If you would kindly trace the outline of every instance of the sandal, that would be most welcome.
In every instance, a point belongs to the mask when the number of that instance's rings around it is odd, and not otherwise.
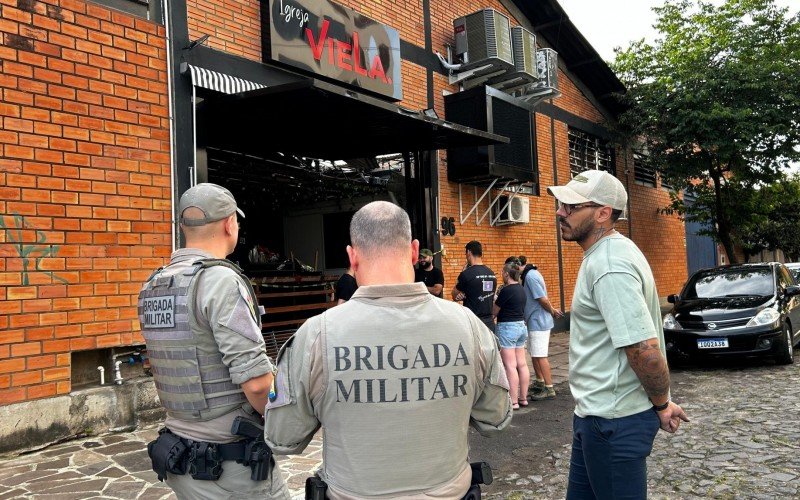
[[[528,399],[519,399],[518,402],[518,406],[521,407],[527,407],[529,404],[527,400]]]
[[[518,404],[512,404],[512,410],[518,410],[520,409],[520,405]]]

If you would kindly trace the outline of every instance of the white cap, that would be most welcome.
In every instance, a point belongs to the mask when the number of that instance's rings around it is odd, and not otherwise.
[[[601,170],[587,170],[577,175],[565,186],[552,186],[547,188],[548,192],[562,203],[572,205],[591,202],[617,210],[625,210],[628,197],[622,182],[608,172]]]

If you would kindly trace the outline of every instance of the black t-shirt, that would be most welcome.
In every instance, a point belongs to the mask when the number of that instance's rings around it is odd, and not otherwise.
[[[494,295],[497,285],[497,280],[493,271],[484,265],[475,265],[467,268],[459,274],[456,287],[465,294],[464,306],[468,308],[480,318],[485,319],[492,318]]]
[[[524,307],[526,302],[525,289],[519,284],[510,284],[501,289],[496,300],[496,304],[500,309],[497,318],[498,323],[503,322],[509,322],[524,321]]]
[[[432,267],[430,271],[425,270],[421,268],[415,270],[415,282],[423,282],[428,287],[432,287],[437,284],[441,284],[444,288],[444,276],[442,271],[436,267]],[[437,296],[442,298],[442,291]]]
[[[349,274],[344,273],[337,282],[335,291],[336,295],[336,299],[349,300],[358,288],[358,286],[355,278]]]

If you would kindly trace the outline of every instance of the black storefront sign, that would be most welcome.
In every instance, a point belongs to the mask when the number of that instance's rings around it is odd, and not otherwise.
[[[269,0],[267,16],[262,16],[262,33],[265,59],[283,64],[394,100],[402,100],[400,37],[397,30],[328,0]]]

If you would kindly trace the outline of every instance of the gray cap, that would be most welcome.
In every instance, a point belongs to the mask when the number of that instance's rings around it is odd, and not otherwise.
[[[213,183],[201,183],[196,185],[184,192],[180,199],[179,207],[180,217],[180,222],[187,226],[201,226],[213,222],[221,220],[231,215],[235,212],[244,218],[244,213],[238,208],[233,195],[228,189]],[[187,219],[183,217],[183,213],[186,209],[193,207],[198,208],[204,213],[205,217],[201,219]]]
[[[564,186],[553,186],[546,188],[549,193],[563,203],[572,205],[581,203],[592,202],[618,210],[625,210],[628,198],[624,185],[615,177],[607,172],[600,170],[587,170],[577,175],[568,183]]]

